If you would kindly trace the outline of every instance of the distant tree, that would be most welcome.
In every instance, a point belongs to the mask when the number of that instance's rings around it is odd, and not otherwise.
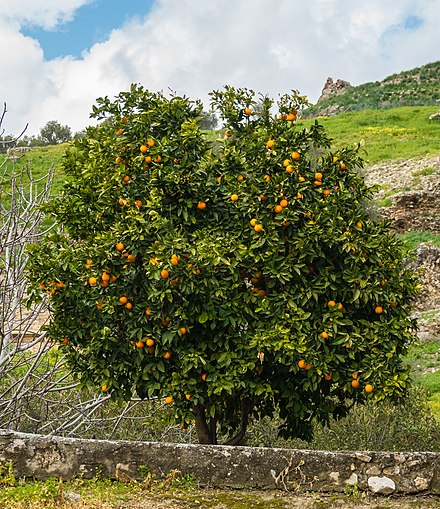
[[[216,128],[218,123],[218,119],[215,114],[216,113],[211,112],[207,112],[203,111],[200,117],[200,129],[205,130],[212,130]]]
[[[66,125],[62,125],[58,122],[54,120],[50,120],[41,130],[40,133],[40,137],[44,144],[51,145],[59,144],[60,143],[71,140],[72,136],[70,127]]]

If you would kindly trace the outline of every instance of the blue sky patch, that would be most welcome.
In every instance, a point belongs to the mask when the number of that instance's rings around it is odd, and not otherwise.
[[[57,27],[54,31],[47,31],[38,27],[28,27],[21,30],[24,35],[37,39],[43,49],[46,60],[69,55],[80,58],[83,51],[88,49],[97,43],[105,41],[112,30],[118,28],[133,17],[144,17],[150,12],[155,0],[97,0],[78,9],[73,20]]]

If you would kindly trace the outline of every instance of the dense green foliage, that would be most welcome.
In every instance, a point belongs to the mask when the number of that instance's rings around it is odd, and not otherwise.
[[[343,93],[319,102],[305,111],[306,115],[318,115],[328,107],[337,104],[340,112],[368,109],[389,109],[404,106],[438,106],[440,99],[440,60],[432,63],[407,71],[392,75],[380,82],[372,82],[350,87]]]

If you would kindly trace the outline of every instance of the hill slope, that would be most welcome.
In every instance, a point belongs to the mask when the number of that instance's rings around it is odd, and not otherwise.
[[[304,116],[333,115],[347,111],[370,109],[388,109],[403,106],[440,106],[440,60],[417,68],[392,75],[379,82],[371,82],[356,86],[348,87],[345,92],[321,101],[304,112]]]

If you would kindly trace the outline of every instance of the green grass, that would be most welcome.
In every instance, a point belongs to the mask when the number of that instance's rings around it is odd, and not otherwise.
[[[397,235],[404,243],[407,249],[412,251],[412,250],[416,249],[419,244],[424,243],[429,243],[440,248],[440,235],[434,233],[430,231],[409,231]]]
[[[429,115],[437,111],[439,107],[425,106],[418,107],[403,107],[390,110],[365,110],[346,113],[333,117],[319,117],[318,122],[324,126],[336,147],[355,144],[361,142],[365,151],[365,161],[369,164],[373,164],[383,161],[410,158],[429,155],[433,156],[440,154],[440,122],[429,121]],[[303,119],[299,125],[310,126],[316,119]]]

